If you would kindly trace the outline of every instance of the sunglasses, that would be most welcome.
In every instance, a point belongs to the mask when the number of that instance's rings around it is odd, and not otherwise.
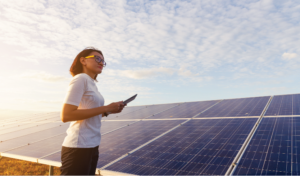
[[[105,60],[100,57],[96,55],[90,55],[92,56],[88,56],[84,58],[90,58],[94,57],[96,62],[98,63],[102,63],[104,67],[106,66],[106,62],[104,61]]]

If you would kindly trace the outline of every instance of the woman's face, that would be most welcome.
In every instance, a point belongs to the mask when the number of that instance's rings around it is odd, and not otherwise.
[[[84,58],[82,61],[83,66],[90,72],[94,73],[95,74],[100,74],[102,71],[103,67],[103,63],[101,61],[100,63],[96,62],[95,58],[93,57],[89,58]],[[88,56],[89,56],[93,55],[98,56],[103,59],[104,59],[102,55],[99,53],[95,51],[91,52]]]

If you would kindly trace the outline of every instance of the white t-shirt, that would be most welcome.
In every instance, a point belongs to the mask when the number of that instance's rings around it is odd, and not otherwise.
[[[68,104],[78,106],[78,109],[89,109],[99,107],[104,105],[104,99],[98,90],[96,85],[93,79],[88,75],[84,73],[80,73],[73,77],[72,81],[70,82],[67,94],[64,101],[64,104]],[[101,135],[100,131],[102,114],[86,119],[71,122],[69,127],[67,130],[67,134],[62,145],[66,147],[77,148],[92,148],[100,145]]]

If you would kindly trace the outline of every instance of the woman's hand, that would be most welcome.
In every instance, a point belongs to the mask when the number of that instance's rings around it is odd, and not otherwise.
[[[123,110],[124,106],[125,106],[127,105],[123,104],[123,101],[119,101],[119,102],[112,103],[108,105],[107,106],[107,112],[114,113],[112,114],[119,113]]]

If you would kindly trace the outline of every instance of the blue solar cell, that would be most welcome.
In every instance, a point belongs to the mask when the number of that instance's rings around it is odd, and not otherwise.
[[[293,97],[293,115],[300,115],[300,94],[294,94]]]
[[[190,118],[196,115],[201,112],[217,103],[219,101],[204,101],[202,102],[192,102],[180,104],[180,105],[175,107],[175,108],[170,109],[150,117],[148,118],[151,119],[155,119],[174,118]]]
[[[292,121],[293,126],[292,135],[292,163],[292,173],[293,175],[300,174],[300,140],[300,118],[293,118]]]
[[[206,111],[202,113],[198,116],[196,117],[227,117],[248,116],[260,116],[270,97],[268,96],[266,97],[260,97],[248,98],[234,99],[224,100],[214,106]]]
[[[183,120],[172,120],[168,121],[142,121],[133,124],[129,126],[115,131],[102,136],[101,143],[99,150],[99,158],[97,167],[100,168],[118,158],[136,148],[154,138],[165,132],[170,129],[183,122]]]
[[[198,119],[192,120],[184,124],[172,131],[152,142],[135,152],[104,169],[140,175],[154,175],[167,174],[176,175],[183,174],[188,175],[211,174],[218,175],[225,174],[230,164],[239,150],[241,146],[257,120],[256,118],[249,118],[245,119]],[[140,163],[139,157],[148,162]],[[221,139],[225,139],[220,144],[219,140]],[[234,147],[238,145],[240,147]]]
[[[265,116],[269,116],[286,115],[300,115],[300,94],[294,94],[290,95],[282,95],[274,96],[270,105],[268,108],[268,109],[265,114]]]
[[[234,173],[236,175],[250,175],[254,174],[257,175],[288,174],[300,174],[299,169],[300,162],[295,158],[300,155],[297,150],[297,143],[295,143],[295,138],[300,129],[300,118],[294,117],[282,117],[280,118],[266,118],[262,119],[261,123],[253,137]]]

